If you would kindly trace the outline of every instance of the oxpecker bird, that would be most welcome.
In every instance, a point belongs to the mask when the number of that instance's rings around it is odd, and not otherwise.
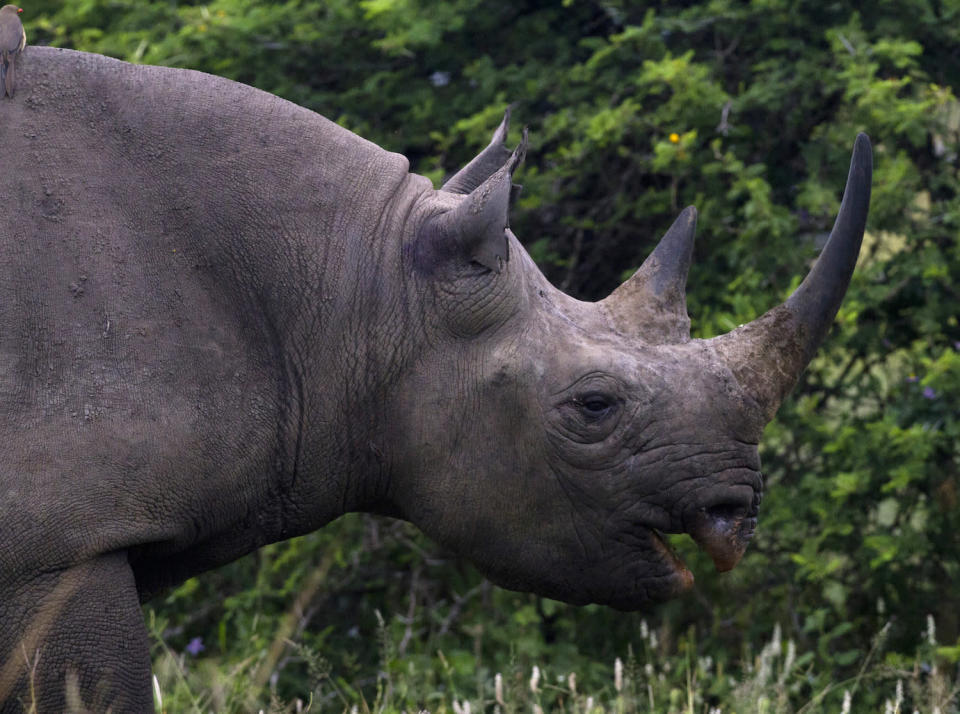
[[[15,89],[15,70],[17,57],[26,45],[26,35],[19,14],[23,10],[14,4],[8,4],[0,8],[0,71],[4,92],[8,96],[13,97]]]

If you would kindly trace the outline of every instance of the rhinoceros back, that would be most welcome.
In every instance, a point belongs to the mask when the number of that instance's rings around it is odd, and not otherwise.
[[[208,561],[224,560],[287,534],[272,518],[278,478],[295,473],[304,423],[298,360],[306,349],[329,349],[331,370],[341,361],[343,334],[357,285],[382,240],[384,214],[409,181],[407,161],[296,105],[235,82],[192,71],[132,65],[96,55],[32,46],[22,55],[16,99],[0,105],[0,138],[6,150],[0,189],[0,571],[62,566],[97,553],[123,548],[182,549],[212,533],[244,532],[236,552],[209,555]],[[40,553],[41,563],[25,562]]]

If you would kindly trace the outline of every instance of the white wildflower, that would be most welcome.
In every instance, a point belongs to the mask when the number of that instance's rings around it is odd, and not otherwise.
[[[641,619],[640,629],[641,639],[646,640],[648,636],[649,632],[648,624],[645,619]]]
[[[790,639],[787,644],[787,651],[781,673],[777,682],[782,686],[785,682],[787,677],[794,666],[796,655],[796,646],[794,641]]]
[[[851,706],[852,702],[852,698],[851,694],[849,690],[844,690],[843,701],[842,705],[841,714],[850,714]]]
[[[495,699],[496,703],[502,706],[505,706],[503,691],[503,679],[501,673],[497,673],[494,680],[495,694]]]
[[[543,714],[543,710],[539,704],[534,704],[533,707],[533,714]]]
[[[760,685],[766,685],[770,679],[771,671],[771,662],[772,658],[771,649],[768,643],[768,646],[764,647],[760,654],[756,678]]]
[[[897,712],[899,712],[904,700],[904,690],[903,683],[902,679],[898,679],[896,687],[895,701],[894,705]]]
[[[644,666],[644,672],[647,678],[652,678],[654,674],[654,669],[652,663],[646,663]]]
[[[614,685],[615,689],[618,693],[622,691],[623,685],[623,665],[620,658],[616,658],[614,665]]]
[[[162,696],[158,679],[155,673],[152,677],[152,681],[153,685],[154,695],[156,702],[156,707],[158,711],[163,711]]]
[[[928,644],[933,645],[937,645],[936,636],[936,630],[934,618],[932,614],[927,614],[927,621],[926,636]]]
[[[884,714],[894,714],[894,707],[892,702],[888,698],[884,705]]]
[[[530,691],[535,694],[538,692],[538,688],[541,674],[538,666],[534,665],[529,683]]]
[[[590,714],[594,707],[594,700],[592,696],[587,698],[585,706],[585,714]]]
[[[567,676],[567,682],[570,693],[575,696],[577,694],[576,681],[576,674],[572,672]]]

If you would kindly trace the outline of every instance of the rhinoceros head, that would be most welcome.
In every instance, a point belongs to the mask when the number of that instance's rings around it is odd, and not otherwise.
[[[594,304],[575,300],[550,285],[507,227],[513,177],[527,140],[512,154],[505,148],[506,118],[488,149],[422,204],[405,256],[417,295],[423,295],[424,340],[397,407],[398,439],[402,442],[393,499],[402,514],[437,540],[471,559],[496,583],[575,603],[598,602],[629,610],[679,594],[691,585],[694,577],[660,534],[687,532],[711,555],[718,569],[727,571],[739,561],[754,531],[763,488],[757,446],[762,431],[822,340],[839,306],[857,259],[869,203],[871,155],[868,138],[858,136],[842,205],[828,243],[807,278],[785,303],[727,334],[711,339],[691,339],[684,295],[697,215],[693,207],[685,209],[638,271],[607,298]]]

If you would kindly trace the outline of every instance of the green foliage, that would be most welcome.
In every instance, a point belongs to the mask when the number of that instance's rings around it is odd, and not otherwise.
[[[390,714],[413,710],[439,712],[565,712],[591,714],[635,714],[639,713],[690,714],[694,712],[747,711],[783,714],[796,711],[823,714],[841,711],[955,711],[960,687],[960,671],[956,666],[956,647],[939,647],[932,631],[924,633],[910,656],[883,652],[888,625],[876,634],[871,651],[850,661],[859,665],[853,677],[833,682],[830,673],[817,670],[815,653],[799,651],[794,640],[783,641],[780,625],[775,626],[772,637],[753,653],[748,646],[741,660],[731,664],[700,653],[693,628],[666,646],[643,620],[636,653],[632,648],[609,664],[579,658],[574,669],[547,650],[531,666],[512,656],[502,671],[491,671],[479,649],[471,653],[438,649],[431,655],[410,655],[397,651],[406,640],[377,613],[376,639],[380,642],[379,668],[369,697],[337,674],[328,659],[306,645],[290,643],[291,651],[306,663],[312,688],[286,699],[276,694],[251,697],[251,673],[258,666],[252,657],[229,669],[211,660],[193,662],[166,647],[155,661],[158,710],[183,712],[248,711],[264,705],[272,712],[309,711],[360,711]],[[162,631],[152,619],[154,636],[162,647]]]
[[[655,666],[674,653],[683,660],[656,690],[657,711],[680,711],[695,690],[695,712],[722,700],[737,710],[781,711],[815,699],[834,680],[855,677],[887,620],[885,665],[911,671],[920,690],[934,662],[956,664],[958,645],[946,645],[911,664],[918,634],[934,614],[944,643],[960,642],[960,418],[960,201],[958,197],[960,3],[907,0],[863,5],[721,0],[652,5],[623,0],[528,1],[441,0],[134,2],[130,0],[36,0],[24,12],[29,41],[97,51],[134,61],[196,68],[247,82],[310,107],[411,160],[415,169],[439,182],[485,144],[508,102],[519,101],[515,117],[530,124],[532,141],[513,227],[554,283],[584,300],[603,296],[640,263],[683,205],[698,205],[700,228],[688,299],[696,337],[717,335],[757,316],[792,290],[831,228],[855,132],[867,131],[876,147],[873,201],[860,266],[830,338],[764,437],[767,490],[757,539],[738,569],[720,577],[687,540],[678,545],[699,579],[695,594],[646,615],[662,642],[647,652],[639,615],[570,607],[492,588],[471,569],[403,525],[361,517],[346,518],[315,535],[270,548],[184,586],[154,604],[158,662],[178,661],[194,678],[208,665],[243,677],[183,705],[243,709],[269,688],[287,701],[310,691],[336,708],[363,701],[447,711],[453,698],[491,705],[491,678],[503,672],[514,709],[582,706],[555,677],[572,671],[604,710],[626,711],[610,688],[612,662],[634,647],[637,662]],[[748,691],[722,678],[780,622],[800,652],[792,685]],[[523,687],[533,664],[540,665],[545,686],[538,700]],[[907,693],[922,711],[932,711],[936,697]],[[837,688],[810,711],[837,709]],[[381,653],[374,648],[377,611],[383,616]],[[197,658],[183,652],[198,636],[206,649]],[[710,673],[692,664],[709,655],[715,664]]]

